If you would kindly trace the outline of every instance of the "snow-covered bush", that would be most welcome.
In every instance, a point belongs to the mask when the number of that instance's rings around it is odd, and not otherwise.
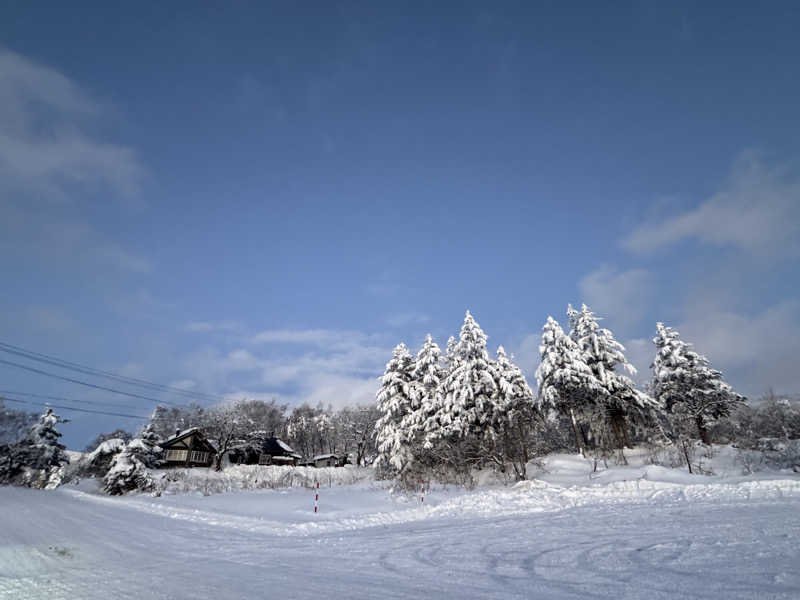
[[[157,444],[157,437],[150,423],[143,431],[140,437],[130,441],[124,448],[114,456],[109,469],[103,480],[103,488],[109,495],[121,495],[134,490],[143,491],[149,491],[153,489],[153,480],[150,474],[150,469],[158,468],[161,464],[163,451]]]
[[[737,462],[741,465],[744,475],[768,469],[773,470],[791,469],[796,472],[800,473],[800,439],[789,440],[777,438],[761,438],[754,448],[737,448]]]
[[[100,443],[94,450],[82,458],[75,473],[75,476],[103,477],[109,470],[115,456],[125,449],[126,443],[124,439],[117,438],[115,439],[109,439]]]
[[[348,485],[373,480],[375,472],[373,468],[352,466],[323,468],[255,465],[232,465],[218,472],[212,469],[189,468],[158,471],[151,474],[153,482],[152,491],[157,495],[179,493],[197,493],[206,495],[247,490],[288,488],[299,487],[311,489],[315,487],[317,482],[324,487]]]

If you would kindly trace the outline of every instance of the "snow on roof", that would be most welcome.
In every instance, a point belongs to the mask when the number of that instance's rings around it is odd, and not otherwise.
[[[163,444],[170,443],[188,435],[193,432],[198,431],[198,427],[193,427],[188,429],[187,429],[176,434],[168,438],[161,443]]]
[[[294,453],[294,450],[287,444],[281,440],[276,438],[276,442],[281,446],[281,448],[288,452],[293,453]]]
[[[334,454],[322,454],[324,455],[320,455],[314,456],[313,460],[319,460],[331,458],[334,458],[338,460],[338,456]]]

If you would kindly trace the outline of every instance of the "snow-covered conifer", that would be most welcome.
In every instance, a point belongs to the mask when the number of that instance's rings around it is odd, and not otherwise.
[[[406,434],[403,428],[403,420],[411,412],[413,403],[412,396],[414,361],[405,344],[401,343],[395,348],[391,360],[387,363],[380,388],[376,395],[377,405],[381,415],[376,424],[376,442],[378,454],[376,465],[385,472],[394,470],[401,473],[412,457]]]
[[[162,463],[163,450],[158,445],[158,436],[155,431],[155,426],[152,419],[141,432],[139,436],[126,444],[122,450],[115,455],[103,480],[104,490],[111,495],[120,495],[133,490],[146,491],[152,489],[154,483],[148,470],[158,468]]]
[[[436,396],[444,374],[440,347],[433,341],[432,335],[428,334],[424,343],[417,355],[412,376],[412,384],[410,388],[411,405],[409,414],[404,418],[403,428],[409,440],[418,441],[425,435],[425,424],[435,408]]]
[[[56,430],[56,425],[68,421],[59,417],[49,406],[30,429],[26,437],[18,443],[4,447],[0,461],[0,483],[10,483],[41,488],[53,488],[59,485],[64,473],[64,466],[70,462],[65,450],[65,446],[58,441],[62,434]]]
[[[458,341],[453,348],[451,360],[452,367],[442,382],[435,404],[435,411],[428,420],[426,446],[432,446],[438,440],[444,438],[452,438],[456,440],[478,442],[482,439],[493,438],[496,433],[492,427],[497,390],[495,367],[489,357],[486,346],[487,336],[467,310]]]
[[[536,371],[537,385],[536,408],[541,414],[549,416],[553,421],[556,414],[562,414],[570,418],[579,451],[585,455],[585,440],[581,425],[592,407],[603,397],[605,391],[584,360],[584,356],[576,342],[566,335],[556,320],[549,316],[542,330],[542,341],[539,347],[540,355],[540,363]]]
[[[657,408],[657,403],[646,394],[636,389],[632,380],[620,371],[626,371],[631,374],[635,374],[636,370],[627,360],[624,354],[625,347],[617,341],[610,330],[600,327],[598,318],[583,304],[580,313],[569,307],[568,314],[572,327],[570,338],[576,342],[582,353],[584,362],[589,366],[603,391],[595,397],[596,403],[602,403],[603,412],[595,411],[592,426],[593,433],[602,446],[608,446],[611,438],[620,451],[620,457],[624,462],[624,456],[621,451],[625,445],[630,445],[627,419],[635,417],[644,421],[647,411]]]
[[[533,405],[533,394],[521,370],[507,355],[503,347],[499,346],[497,350],[497,357],[494,363],[494,371],[496,379],[496,398],[494,403],[493,426],[501,439],[501,444],[496,444],[502,451],[502,458],[511,462],[518,480],[526,477],[526,465],[528,461],[528,439],[530,434]]]
[[[706,357],[693,350],[691,345],[681,340],[678,332],[660,322],[656,324],[657,334],[653,341],[658,351],[651,367],[653,372],[652,389],[654,395],[676,426],[676,434],[681,435],[693,430],[705,444],[710,444],[709,427],[722,418],[728,417],[733,409],[744,400],[722,379],[720,371],[712,369]]]

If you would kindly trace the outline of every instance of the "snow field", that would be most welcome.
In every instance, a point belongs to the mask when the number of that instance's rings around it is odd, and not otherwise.
[[[49,491],[0,487],[0,600],[143,598],[244,599],[267,597],[305,598],[553,598],[710,599],[769,598],[785,600],[800,598],[800,477],[792,473],[706,477],[644,464],[642,453],[631,453],[631,465],[592,473],[588,462],[573,455],[551,455],[535,479],[510,486],[493,485],[469,491],[434,484],[421,504],[417,494],[392,494],[383,482],[361,481],[354,484],[320,488],[320,513],[313,514],[314,490],[301,487],[251,490],[205,496],[202,492],[110,497],[92,491],[91,480]],[[731,456],[721,451],[712,460],[714,469],[724,469]]]

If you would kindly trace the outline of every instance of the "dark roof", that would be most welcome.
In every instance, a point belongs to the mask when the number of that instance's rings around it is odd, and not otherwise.
[[[193,427],[186,430],[180,432],[166,439],[158,445],[163,446],[166,444],[170,444],[181,440],[196,432],[199,432],[199,428]]]
[[[289,456],[300,459],[301,455],[296,452],[287,444],[278,438],[274,437],[266,438],[261,447],[262,454],[267,454],[273,456]]]
[[[207,450],[215,452],[217,451],[213,444],[208,441],[198,427],[193,427],[177,434],[159,443],[162,448],[165,448],[188,437],[193,434],[197,434],[197,440],[200,446],[204,446]]]

